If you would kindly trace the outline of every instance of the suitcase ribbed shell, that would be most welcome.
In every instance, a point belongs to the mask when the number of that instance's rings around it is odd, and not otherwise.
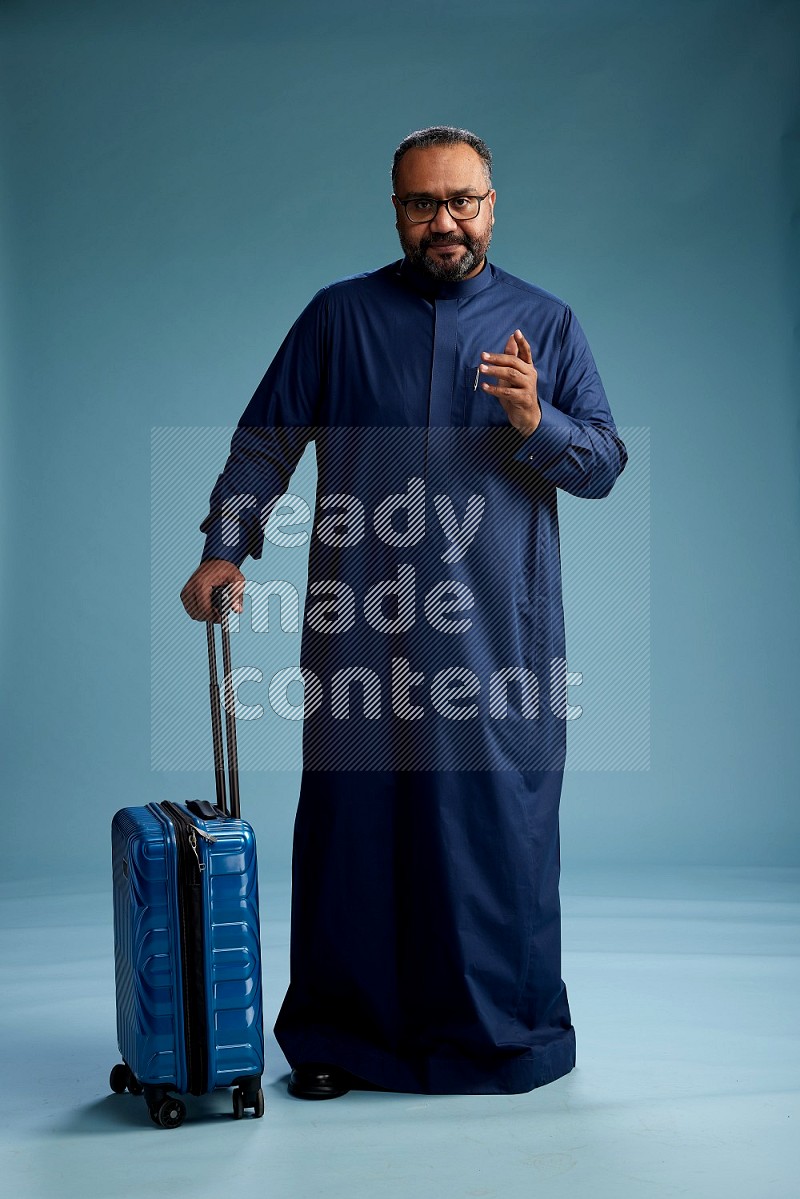
[[[180,1091],[187,1090],[174,829],[157,805],[119,810],[112,823],[112,845],[118,1045],[123,1058],[140,1082]],[[203,859],[205,967],[208,1038],[208,1090],[231,1085],[237,1078],[262,1074],[264,1053],[256,848],[252,827],[241,819],[204,821],[189,815],[195,825],[218,839],[213,845],[196,838]]]

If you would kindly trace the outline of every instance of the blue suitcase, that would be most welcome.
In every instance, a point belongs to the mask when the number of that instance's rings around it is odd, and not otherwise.
[[[213,622],[207,628],[217,804],[194,800],[183,804],[165,802],[121,809],[112,820],[115,956],[118,1046],[123,1060],[111,1070],[110,1089],[144,1095],[151,1118],[158,1127],[175,1128],[183,1122],[187,1109],[177,1094],[202,1095],[218,1088],[233,1087],[233,1115],[239,1119],[250,1108],[256,1118],[263,1115],[264,1101],[261,1087],[264,1053],[256,844],[252,827],[240,817],[233,693],[226,690],[226,721],[230,806],[226,801],[221,714]],[[214,596],[221,613],[223,664],[226,689],[230,687],[231,675],[227,596]]]

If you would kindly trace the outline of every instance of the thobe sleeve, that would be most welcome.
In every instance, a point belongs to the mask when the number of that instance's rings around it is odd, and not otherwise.
[[[327,315],[326,288],[317,293],[292,326],[242,416],[232,438],[229,456],[211,494],[208,514],[199,527],[207,535],[201,559],[224,558],[240,566],[246,557],[261,558],[265,525],[276,500],[286,491],[287,485],[318,422],[325,382]]]
[[[627,451],[617,432],[602,383],[585,335],[571,309],[567,305],[563,318],[556,375],[550,399],[539,396],[541,420],[535,431],[521,443],[513,455],[517,460],[527,463],[536,474],[572,494],[584,498],[600,498],[607,495],[627,462]]]

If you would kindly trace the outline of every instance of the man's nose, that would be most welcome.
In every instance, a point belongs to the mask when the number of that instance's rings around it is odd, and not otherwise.
[[[435,232],[449,232],[457,228],[457,223],[451,215],[445,204],[441,204],[435,218],[431,221],[430,228]]]

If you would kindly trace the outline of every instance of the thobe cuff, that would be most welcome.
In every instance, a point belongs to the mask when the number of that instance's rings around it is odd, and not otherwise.
[[[222,545],[214,538],[207,538],[201,557],[201,561],[206,561],[210,559],[223,559],[231,562],[239,568],[247,555],[242,555],[238,547],[236,549]]]
[[[539,468],[545,467],[555,461],[571,443],[573,426],[571,419],[547,401],[540,397],[539,402],[541,413],[541,420],[535,431],[525,438],[514,455],[516,461],[529,461]]]
[[[212,523],[208,519],[200,525],[201,531],[206,532],[206,540],[201,556],[201,562],[210,559],[221,559],[231,562],[239,568],[248,555],[257,558],[261,556],[263,539],[257,544],[249,544],[246,538],[241,539],[236,545],[227,544],[223,539],[221,522]]]

